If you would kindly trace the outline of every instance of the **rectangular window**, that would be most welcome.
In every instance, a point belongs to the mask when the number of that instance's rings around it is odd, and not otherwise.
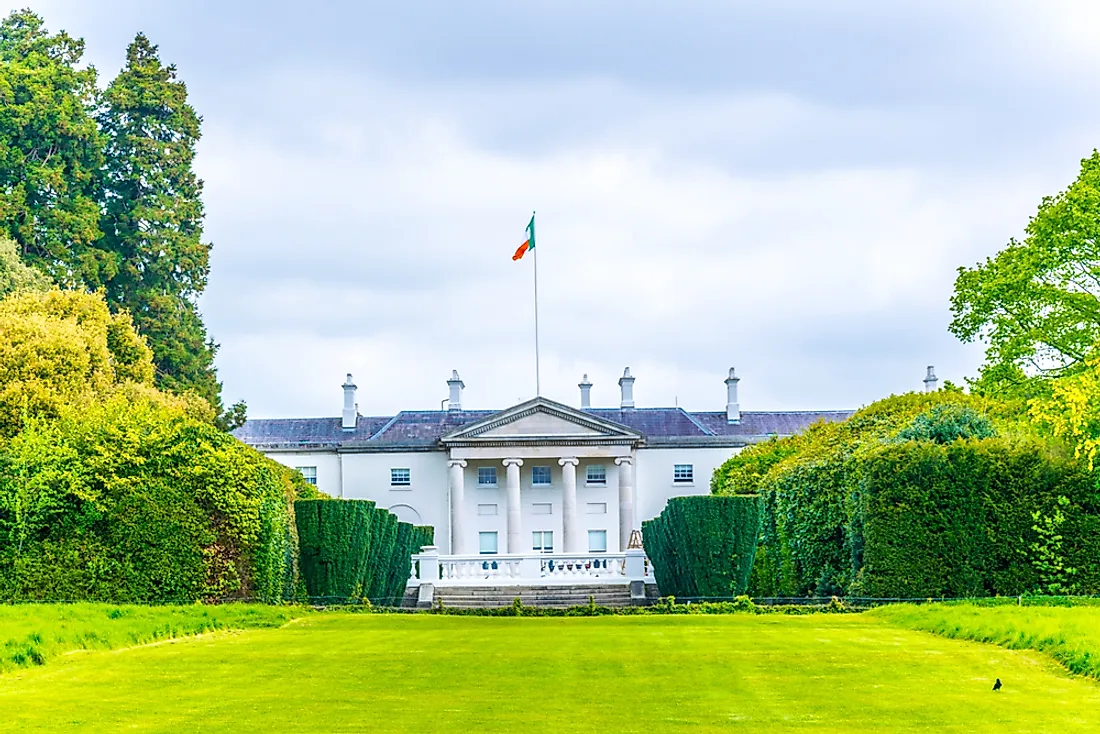
[[[497,472],[496,467],[478,467],[478,487],[497,487]]]
[[[409,468],[391,468],[391,486],[411,486],[411,472]]]
[[[533,543],[532,547],[533,551],[541,553],[552,553],[554,549],[553,546],[553,531],[533,531]]]
[[[480,554],[497,554],[498,550],[497,536],[497,532],[493,531],[489,532],[479,532],[479,549]]]
[[[607,530],[589,530],[588,534],[589,552],[607,552]]]
[[[674,483],[684,483],[688,484],[693,483],[693,465],[689,464],[676,464],[674,467]]]
[[[605,465],[600,464],[587,465],[586,474],[586,484],[591,485],[606,485],[606,470]]]
[[[552,515],[552,503],[533,503],[532,508],[532,514],[537,515]]]
[[[551,472],[549,466],[532,466],[532,486],[551,486]]]
[[[478,515],[483,516],[494,516],[498,514],[498,508],[497,504],[478,504]]]
[[[316,486],[317,482],[316,470],[316,466],[307,466],[303,467],[296,467],[297,471],[299,471],[305,479],[307,483]]]
[[[607,514],[607,503],[587,503],[587,514]]]

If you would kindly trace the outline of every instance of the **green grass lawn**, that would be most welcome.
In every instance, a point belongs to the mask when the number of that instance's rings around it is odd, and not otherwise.
[[[1074,673],[1100,679],[1100,606],[1059,607],[1053,606],[990,606],[967,604],[946,603],[916,606],[896,605],[876,609],[868,614],[897,626],[929,632],[951,638],[990,643],[1017,650],[1039,650],[1053,657]]]
[[[81,603],[68,605],[48,604],[0,605],[0,673],[22,667],[41,665],[58,655],[79,650],[101,650],[135,646],[155,641],[220,630],[281,626],[294,617],[306,614],[305,610],[286,607],[234,604],[218,606],[185,605],[177,606],[147,606]]]
[[[308,616],[281,628],[222,633],[128,650],[59,657],[40,667],[0,675],[0,731],[84,731],[453,732],[660,732],[733,730],[751,732],[1080,732],[1100,730],[1100,686],[1090,679],[1072,676],[1047,656],[897,629],[875,615],[765,615],[566,618],[478,618],[327,613]],[[1006,683],[999,693],[989,690],[997,676]]]

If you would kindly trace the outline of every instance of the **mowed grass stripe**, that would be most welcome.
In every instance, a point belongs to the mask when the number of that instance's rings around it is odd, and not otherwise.
[[[1096,731],[1100,724],[1100,688],[1090,680],[1072,677],[1046,657],[893,628],[866,615],[659,617],[518,619],[326,614],[312,616],[286,628],[215,635],[129,651],[70,658],[43,668],[4,675],[0,689],[0,731],[53,730],[372,732],[520,731],[537,725],[552,731],[721,731],[908,732]],[[996,694],[989,690],[996,676],[1006,681],[1006,689]]]

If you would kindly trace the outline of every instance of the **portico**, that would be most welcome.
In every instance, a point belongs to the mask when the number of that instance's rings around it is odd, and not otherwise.
[[[441,440],[449,455],[450,550],[453,555],[505,553],[510,555],[560,551],[569,554],[625,551],[632,530],[637,526],[634,503],[634,471],[636,451],[643,442],[641,434],[622,426],[544,399],[535,399],[444,436]],[[506,539],[502,547],[493,547],[494,532]],[[500,473],[504,476],[503,487],[495,480]],[[577,478],[582,466],[585,473],[583,480]],[[475,550],[474,535],[480,540]]]

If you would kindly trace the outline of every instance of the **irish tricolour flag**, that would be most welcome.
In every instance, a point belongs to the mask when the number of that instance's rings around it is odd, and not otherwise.
[[[534,250],[536,242],[535,233],[535,219],[533,214],[526,230],[529,236],[526,241],[518,247],[513,256],[514,261],[520,260],[529,250]]]

